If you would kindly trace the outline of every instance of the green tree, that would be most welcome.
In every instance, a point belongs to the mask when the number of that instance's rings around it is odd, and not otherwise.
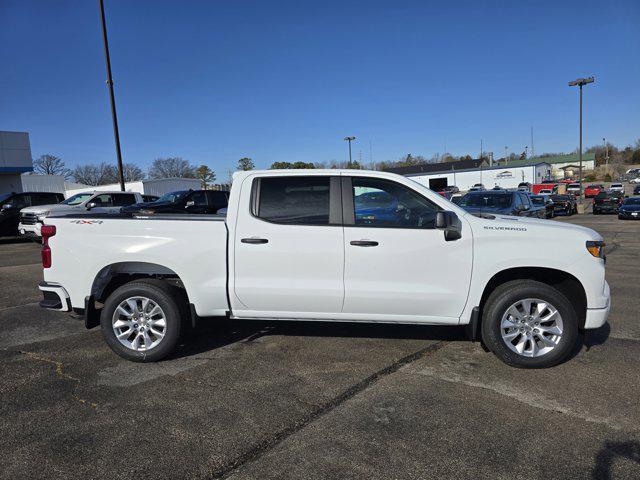
[[[238,165],[237,166],[238,170],[245,171],[254,170],[255,166],[251,158],[247,157],[243,157],[238,161]]]
[[[363,169],[362,165],[357,161],[350,161],[352,162],[347,162],[346,168],[349,169]]]
[[[270,169],[290,169],[292,168],[292,164],[289,162],[274,162],[270,167]]]
[[[214,171],[210,169],[207,165],[200,165],[196,170],[197,177],[201,182],[202,188],[206,190],[208,184],[214,182],[216,178],[216,175]]]

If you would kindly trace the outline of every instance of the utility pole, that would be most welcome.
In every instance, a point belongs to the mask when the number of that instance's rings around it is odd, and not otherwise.
[[[528,145],[525,145],[525,159],[529,158],[528,157]]]
[[[595,80],[593,76],[590,77],[577,79],[568,83],[569,86],[579,86],[580,91],[579,92],[579,183],[582,184],[582,162],[583,164],[582,155],[582,120],[583,86],[594,82]]]
[[[603,150],[605,154],[605,158],[606,166],[608,167],[609,158],[608,149],[608,145],[606,144],[606,140],[603,136]]]
[[[348,136],[343,139],[346,141],[348,141],[349,157],[349,161],[350,167],[352,164],[352,153],[351,142],[357,138],[354,136]]]
[[[107,78],[107,84],[109,88],[110,100],[114,133],[115,139],[117,159],[119,180],[121,191],[125,191],[125,186],[123,172],[123,167],[120,142],[114,93],[109,51],[106,26],[103,0],[99,0],[104,47],[106,64]]]
[[[509,162],[508,161],[508,147],[506,146],[504,147],[505,151],[505,163]]]
[[[532,158],[535,157],[534,144],[534,139],[533,126],[531,126],[531,156]]]
[[[480,146],[480,155],[479,159],[481,160],[483,157],[483,139],[481,139]]]

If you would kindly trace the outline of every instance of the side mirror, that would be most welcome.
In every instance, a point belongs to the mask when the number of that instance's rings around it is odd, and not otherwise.
[[[5,204],[3,205],[2,206],[2,210],[9,210],[13,208],[13,205],[11,204]]]
[[[187,201],[186,204],[185,208],[191,207],[195,205],[195,201]]]
[[[435,224],[436,228],[444,230],[444,236],[446,241],[456,240],[461,238],[462,229],[462,225],[457,215],[451,211],[438,211],[436,214],[436,219]]]
[[[86,209],[89,210],[93,209],[93,208],[97,207],[97,203],[95,202],[91,202],[86,205]]]

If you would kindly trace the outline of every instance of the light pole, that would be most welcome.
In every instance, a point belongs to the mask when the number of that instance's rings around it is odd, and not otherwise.
[[[346,141],[348,141],[349,157],[349,166],[353,165],[352,164],[352,153],[351,142],[357,138],[354,136],[348,136],[343,139]]]
[[[107,84],[109,88],[111,110],[116,147],[119,180],[121,189],[121,191],[125,191],[122,159],[116,110],[111,70],[110,59],[107,36],[104,7],[103,0],[99,0],[99,3],[101,15],[101,21],[105,54],[107,77]]]
[[[608,151],[608,147],[606,143],[606,138],[603,137],[603,150],[605,154],[606,167],[607,166],[608,168],[608,162],[609,158]]]
[[[582,184],[582,106],[583,86],[590,83],[594,83],[594,76],[584,78],[579,78],[575,80],[568,83],[569,87],[578,86],[580,90],[579,97],[579,183]]]

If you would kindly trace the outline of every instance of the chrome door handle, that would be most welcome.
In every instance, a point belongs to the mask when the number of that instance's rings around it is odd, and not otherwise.
[[[351,241],[350,244],[354,246],[367,247],[374,247],[379,245],[380,244],[376,241],[362,240],[358,240],[354,241]]]

